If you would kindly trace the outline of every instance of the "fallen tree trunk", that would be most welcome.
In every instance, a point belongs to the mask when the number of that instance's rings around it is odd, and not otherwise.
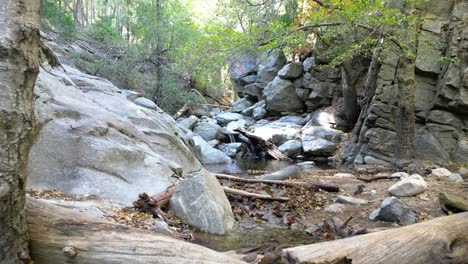
[[[317,189],[321,189],[325,191],[332,192],[339,192],[339,187],[335,184],[316,183],[296,182],[284,181],[274,180],[252,179],[240,178],[235,176],[224,174],[214,174],[218,179],[227,180],[251,184],[260,183],[271,185],[281,185],[291,187],[301,187]]]
[[[296,247],[283,250],[283,259],[288,263],[307,263],[311,264],[342,263],[379,264],[377,263],[393,264],[410,263],[415,264],[438,263],[465,263],[468,258],[468,212],[455,215],[437,218],[426,222],[379,232],[332,241]]]
[[[274,197],[270,195],[260,194],[252,193],[244,191],[223,186],[225,193],[230,194],[238,195],[243,197],[256,198],[264,200],[279,201],[284,202],[289,201],[289,198],[285,197]]]
[[[391,180],[396,179],[400,179],[400,176],[377,176],[370,178],[358,177],[357,179],[368,183],[371,182],[380,180],[389,179]]]
[[[224,263],[245,263],[239,260],[204,247],[158,234],[108,222],[102,219],[89,217],[69,209],[32,198],[28,198],[27,205],[27,217],[30,240],[30,246],[31,256],[35,263],[74,263],[78,264],[109,263]]]
[[[263,139],[250,132],[249,132],[242,128],[238,127],[238,128],[234,130],[242,134],[248,138],[255,146],[266,152],[272,157],[277,160],[288,161],[292,161],[291,159],[279,151],[274,144]]]

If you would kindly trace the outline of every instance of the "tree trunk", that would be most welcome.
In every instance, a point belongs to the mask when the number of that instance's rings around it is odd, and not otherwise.
[[[162,38],[161,25],[162,21],[161,8],[161,4],[160,0],[156,0],[156,17],[157,21],[156,44],[155,58],[156,62],[156,85],[154,94],[153,98],[154,102],[158,104],[161,101],[162,97],[163,70],[162,67]]]
[[[0,165],[0,257],[1,263],[20,263],[29,259],[27,243],[27,234],[24,211],[25,201],[25,186],[27,171],[27,161],[29,150],[33,140],[34,130],[34,119],[33,88],[38,73],[39,31],[39,14],[40,0],[3,0],[0,9],[0,27],[2,31],[0,35]]]
[[[353,67],[352,63],[352,59],[348,58],[343,61],[341,68],[342,76],[342,88],[344,103],[344,116],[346,124],[346,129],[352,129],[359,115],[359,107],[357,99],[356,85],[357,77],[352,76]]]
[[[289,263],[328,264],[332,263],[339,264],[353,263],[366,264],[395,264],[410,263],[415,264],[438,263],[465,263],[468,258],[468,213],[463,213],[450,216],[437,218],[426,222],[389,230],[332,241],[297,247],[283,250],[283,258]]]
[[[81,213],[32,198],[27,202],[27,208],[31,255],[36,263],[74,263],[78,264],[137,263],[244,263],[233,257],[193,244],[149,231],[145,231],[118,224],[114,224],[100,219],[85,216]]]

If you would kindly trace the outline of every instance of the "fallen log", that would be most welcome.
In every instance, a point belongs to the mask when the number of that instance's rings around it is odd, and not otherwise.
[[[411,263],[415,264],[438,263],[465,263],[468,258],[468,212],[455,215],[437,218],[426,222],[374,233],[332,241],[290,248],[283,250],[283,259],[288,263],[311,263],[319,264],[332,263],[389,264]]]
[[[400,176],[376,176],[371,178],[357,177],[357,179],[368,183],[370,182],[386,179],[391,179],[389,180],[396,179],[400,179]]]
[[[252,179],[247,179],[225,174],[214,174],[218,179],[227,180],[251,184],[260,183],[271,185],[279,185],[291,187],[301,187],[317,189],[321,189],[325,191],[332,192],[339,192],[339,188],[336,184],[316,183],[298,182],[284,181],[274,180]]]
[[[264,200],[276,201],[285,202],[289,201],[289,198],[285,197],[274,197],[270,195],[261,194],[253,193],[248,192],[223,186],[223,188],[226,194],[231,194],[241,196],[243,197],[256,198]]]
[[[190,108],[186,103],[182,108],[177,111],[178,112],[173,115],[173,119],[175,119],[175,120],[186,113]]]
[[[124,225],[116,224],[97,218],[90,217],[66,208],[28,197],[27,204],[27,217],[30,241],[29,242],[31,256],[35,263],[73,263],[80,264],[103,263],[198,263],[245,263],[239,260],[204,247],[148,231],[132,228]]]
[[[242,134],[248,138],[256,147],[266,152],[272,157],[277,160],[288,161],[292,161],[291,159],[279,151],[273,143],[267,141],[252,133],[247,131],[244,129],[240,127],[239,127],[234,130]]]

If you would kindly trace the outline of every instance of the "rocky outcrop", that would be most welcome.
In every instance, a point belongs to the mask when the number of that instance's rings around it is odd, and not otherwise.
[[[117,88],[108,81],[98,77],[87,75],[73,68],[64,66],[65,71],[57,69],[41,69],[35,88],[36,98],[35,105],[37,118],[41,125],[38,137],[30,152],[29,165],[28,187],[42,189],[56,188],[70,194],[94,194],[128,203],[135,200],[139,193],[146,192],[150,194],[161,192],[173,184],[172,175],[186,175],[202,168],[201,164],[179,137],[175,121],[156,106],[135,94],[131,95]]]

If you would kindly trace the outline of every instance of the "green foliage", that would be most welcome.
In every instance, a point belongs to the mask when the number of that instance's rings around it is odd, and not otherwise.
[[[67,38],[71,38],[75,36],[75,29],[73,21],[73,17],[71,13],[66,11],[62,10],[55,1],[51,0],[41,0],[41,14],[44,19],[43,21],[48,23],[42,23],[42,26],[59,32],[63,37]]]
[[[121,37],[114,26],[113,23],[114,18],[111,16],[103,16],[95,23],[89,28],[87,33],[94,39],[105,44],[107,43],[111,43],[116,41],[121,40]]]

